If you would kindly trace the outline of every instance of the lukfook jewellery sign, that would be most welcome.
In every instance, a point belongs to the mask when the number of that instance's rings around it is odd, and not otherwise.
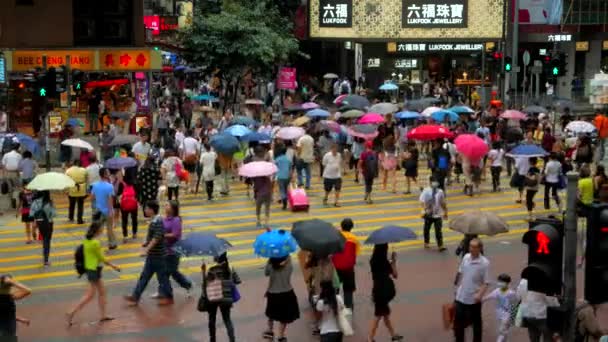
[[[320,0],[319,21],[319,27],[333,27],[348,28],[352,27],[352,0]]]
[[[437,28],[447,27],[454,28],[467,28],[467,17],[468,5],[467,0],[402,0],[402,27]]]

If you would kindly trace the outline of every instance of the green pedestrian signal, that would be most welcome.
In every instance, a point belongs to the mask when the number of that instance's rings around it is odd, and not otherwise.
[[[558,76],[559,74],[559,68],[557,67],[553,67],[552,72],[554,76]]]
[[[40,96],[45,97],[47,92],[46,93],[46,89],[42,88],[40,88],[39,92]]]
[[[76,83],[76,90],[80,90],[81,89],[81,85],[78,81],[78,83]]]
[[[505,70],[508,72],[512,70],[511,64],[505,64]]]

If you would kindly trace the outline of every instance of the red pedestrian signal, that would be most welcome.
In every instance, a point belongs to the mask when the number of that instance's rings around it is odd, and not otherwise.
[[[542,232],[537,232],[536,236],[536,240],[538,247],[536,253],[539,254],[550,254],[548,244],[549,246],[550,239]]]
[[[608,293],[606,290],[608,287],[608,205],[604,204],[596,203],[591,206],[590,213],[588,217],[585,256],[585,290],[584,288],[585,299],[592,304],[599,304],[608,302]]]
[[[531,222],[529,231],[524,234],[522,241],[528,245],[528,265],[522,272],[522,278],[528,279],[528,289],[532,291],[543,293],[549,295],[558,295],[562,293],[563,245],[563,224],[561,220],[554,218],[548,218],[546,219],[541,219]]]

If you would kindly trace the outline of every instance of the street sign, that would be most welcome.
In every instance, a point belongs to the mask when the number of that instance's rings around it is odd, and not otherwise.
[[[530,62],[530,54],[528,50],[526,50],[523,55],[523,62],[525,66],[528,66]]]

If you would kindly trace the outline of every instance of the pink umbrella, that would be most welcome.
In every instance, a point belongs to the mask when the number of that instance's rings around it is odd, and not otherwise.
[[[306,102],[301,105],[301,107],[308,110],[309,109],[315,109],[320,107],[317,103],[311,102]]]
[[[344,94],[339,96],[334,99],[333,103],[337,105],[341,105],[343,100],[348,96],[349,96],[348,94]]]
[[[500,115],[500,117],[506,119],[519,120],[523,120],[527,118],[527,116],[526,114],[519,111],[513,110],[508,110],[506,111]]]
[[[347,132],[350,136],[355,137],[361,138],[365,140],[371,140],[377,137],[379,133],[380,132],[367,133],[359,132],[352,130],[354,129],[349,128],[347,131]]]
[[[462,134],[457,137],[454,142],[459,153],[468,158],[472,161],[478,161],[487,153],[489,149],[487,145],[484,140],[473,134]]]
[[[379,124],[384,122],[385,120],[383,116],[377,113],[367,113],[358,120],[359,125],[360,124]]]
[[[338,133],[342,132],[341,127],[337,122],[328,120],[322,120],[321,123],[321,125],[337,133]]]
[[[239,176],[249,178],[269,176],[275,174],[278,170],[277,166],[274,163],[262,161],[255,162],[251,162],[242,165],[239,169]]]
[[[277,131],[276,136],[277,137],[284,140],[292,140],[297,139],[301,137],[306,133],[304,129],[300,127],[292,126],[288,127],[285,127],[281,128]]]

